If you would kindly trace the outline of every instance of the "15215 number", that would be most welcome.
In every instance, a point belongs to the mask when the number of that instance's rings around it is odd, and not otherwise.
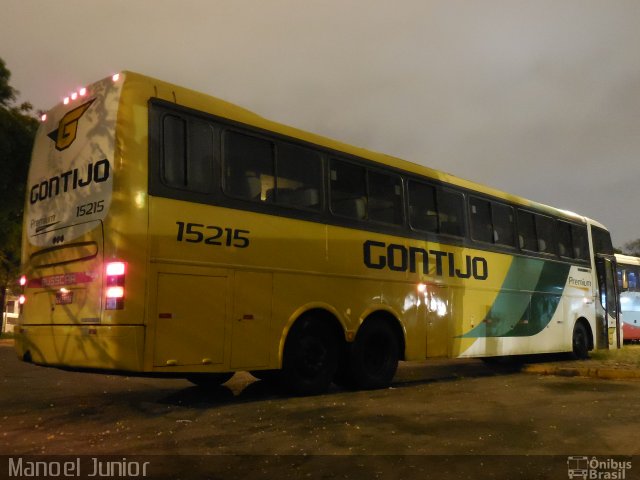
[[[83,205],[76,206],[76,217],[86,216],[104,211],[104,200],[100,200],[100,201],[88,203]]]
[[[181,222],[177,221],[176,223],[178,227],[177,236],[177,242],[203,243],[209,245],[223,245],[229,247],[245,248],[249,246],[250,242],[249,237],[250,231],[241,229],[225,228],[217,226],[206,226],[202,224]]]

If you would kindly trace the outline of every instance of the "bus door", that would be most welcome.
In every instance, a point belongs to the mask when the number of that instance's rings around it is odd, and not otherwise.
[[[596,257],[596,270],[598,279],[599,305],[597,316],[598,322],[598,341],[600,348],[605,348],[605,344],[609,348],[621,348],[621,329],[618,302],[618,296],[616,276],[616,265],[614,256],[598,254]]]
[[[450,334],[449,330],[451,315],[451,289],[443,285],[429,284],[425,290],[424,295],[426,310],[427,329],[426,334],[426,347],[427,357],[447,357],[450,353]]]

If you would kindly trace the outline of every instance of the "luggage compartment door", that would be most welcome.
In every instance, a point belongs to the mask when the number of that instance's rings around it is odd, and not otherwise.
[[[224,360],[225,328],[227,292],[227,277],[192,274],[166,273],[159,272],[157,278],[157,308],[155,314],[156,329],[155,333],[154,366],[172,366],[222,364]]]

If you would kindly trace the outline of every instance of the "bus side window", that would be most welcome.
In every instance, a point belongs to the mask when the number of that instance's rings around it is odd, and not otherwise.
[[[592,238],[594,250],[595,253],[601,253],[610,255],[614,254],[610,233],[609,232],[598,227],[592,225],[591,228]]]
[[[515,241],[514,234],[514,217],[513,208],[509,206],[491,202],[491,206],[493,226],[494,243],[507,246],[514,246]]]
[[[471,228],[472,238],[475,240],[489,243],[493,243],[494,237],[493,227],[491,217],[491,211],[490,202],[488,201],[472,197],[469,201],[470,205],[471,219]]]
[[[413,181],[409,181],[409,204],[410,224],[413,229],[436,233],[439,233],[438,220],[438,213],[436,209],[436,190],[433,186],[419,182]]]
[[[409,210],[411,227],[418,230],[461,237],[465,235],[464,212],[464,196],[459,192],[448,190],[412,180],[409,184]]]
[[[161,169],[162,182],[169,187],[203,193],[211,192],[213,188],[213,129],[209,124],[191,119],[187,120],[174,115],[166,115],[163,119],[162,129],[163,149]]]
[[[330,180],[331,210],[333,214],[363,220],[366,216],[366,190],[365,169],[357,165],[338,160],[332,159],[330,169]]]
[[[486,200],[471,197],[469,203],[470,203],[472,234],[473,239],[489,243],[493,243],[497,245],[514,246],[515,241],[514,234],[514,217],[513,208],[509,206]]]
[[[535,215],[536,230],[538,242],[538,252],[544,253],[555,254],[556,252],[554,237],[555,220],[550,217],[539,215]]]
[[[589,250],[587,228],[586,226],[582,226],[572,225],[572,239],[574,255],[574,258],[584,260],[589,260]]]
[[[438,188],[436,191],[439,229],[440,233],[461,237],[465,236],[465,203],[462,193]]]
[[[274,147],[272,142],[259,138],[231,131],[225,131],[223,141],[224,189],[225,193],[231,196],[261,202],[269,202],[273,199],[267,195],[268,190],[274,188]]]
[[[322,165],[320,156],[312,150],[291,144],[282,142],[277,144],[277,172],[276,189],[267,192],[267,197],[275,194],[275,202],[283,205],[302,208],[318,210],[322,207]]]
[[[401,225],[403,222],[402,205],[402,183],[399,176],[372,171],[368,171],[368,220],[384,223]]]
[[[574,252],[572,247],[571,230],[571,225],[566,222],[558,221],[556,225],[557,231],[558,233],[557,237],[558,242],[558,252],[561,257],[573,258]]]
[[[172,115],[165,115],[162,121],[162,139],[163,143],[162,156],[161,175],[163,183],[170,187],[183,188],[187,187],[186,170],[186,121],[179,117]]]
[[[521,210],[518,210],[518,234],[519,246],[522,250],[526,250],[536,252],[538,251],[538,246],[535,223],[534,216],[532,213]]]

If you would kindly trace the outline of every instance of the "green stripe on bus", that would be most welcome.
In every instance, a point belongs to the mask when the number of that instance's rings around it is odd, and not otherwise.
[[[510,267],[500,292],[481,324],[461,336],[465,338],[531,336],[537,334],[549,324],[557,309],[569,272],[570,266],[565,264],[521,257],[515,257]]]

